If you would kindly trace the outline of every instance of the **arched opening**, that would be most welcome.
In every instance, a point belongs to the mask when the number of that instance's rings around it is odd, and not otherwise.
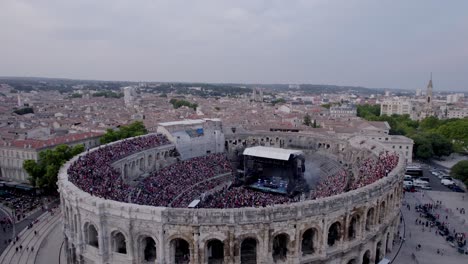
[[[288,245],[289,239],[287,235],[285,234],[280,234],[276,236],[275,236],[273,240],[273,247],[272,254],[274,262],[278,261],[282,261],[286,260],[288,251]]]
[[[186,240],[179,238],[172,240],[171,245],[172,243],[173,254],[174,258],[174,262],[178,264],[184,264],[189,263],[190,259],[190,251],[189,244]]]
[[[121,232],[117,232],[112,235],[112,250],[115,252],[123,254],[127,254],[126,241],[125,237],[124,236]]]
[[[86,231],[87,231],[87,243],[92,246],[99,248],[98,238],[98,234],[97,230],[93,224],[88,224]]]
[[[256,264],[257,262],[257,254],[256,256],[257,249],[256,251],[257,245],[257,241],[253,238],[247,238],[242,241],[241,246],[241,250],[240,254],[241,260],[241,264]]]
[[[363,257],[362,264],[370,264],[370,252],[371,251],[367,250],[364,255]]]
[[[314,229],[310,228],[303,233],[302,237],[301,248],[303,257],[304,256],[313,254],[315,251],[314,245],[314,241],[315,235],[316,233]]]
[[[380,208],[379,217],[379,224],[381,224],[384,220],[385,214],[385,210],[386,207],[385,204],[384,200],[381,204]]]
[[[124,173],[123,178],[126,179],[129,177],[128,166],[127,164],[124,164]]]
[[[208,260],[208,264],[219,264],[223,263],[224,257],[224,243],[219,240],[215,239],[214,240],[210,240],[207,244],[207,253],[206,255]]]
[[[373,224],[374,220],[374,210],[375,212],[374,208],[370,208],[367,212],[366,223],[366,230],[369,231]]]
[[[381,257],[382,253],[381,249],[382,243],[380,242],[378,242],[376,248],[375,264],[377,264],[381,261],[382,257],[382,255]]]
[[[328,246],[332,247],[334,246],[340,241],[341,237],[341,224],[338,222],[334,222],[330,227],[328,233],[328,238],[327,240]]]
[[[144,237],[142,241],[142,252],[143,260],[146,262],[153,262],[155,261],[157,256],[156,253],[156,245],[155,240],[151,237]]]
[[[150,155],[148,157],[148,166],[151,167],[153,163],[153,157],[154,156]]]
[[[348,239],[351,240],[355,239],[357,235],[358,229],[358,224],[360,220],[360,216],[358,215],[354,215],[351,219],[349,224],[348,233]]]
[[[390,252],[390,246],[389,242],[390,238],[390,233],[387,233],[386,240],[385,251],[386,253]]]
[[[348,261],[347,264],[357,264],[356,259],[352,259]]]
[[[143,157],[141,159],[140,157],[139,166],[140,171],[143,171],[145,166]]]

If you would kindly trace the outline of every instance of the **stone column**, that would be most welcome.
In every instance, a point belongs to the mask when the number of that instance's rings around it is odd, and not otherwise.
[[[169,241],[165,241],[164,236],[164,224],[160,224],[157,236],[158,240],[157,257],[157,262],[158,264],[160,263],[161,264],[169,262],[168,258],[167,260],[166,257],[164,247],[166,243],[169,243]]]
[[[192,246],[193,246],[191,254],[191,263],[197,264],[201,262],[200,261],[198,257],[199,249],[199,228],[197,227],[195,227],[193,231],[193,242]]]

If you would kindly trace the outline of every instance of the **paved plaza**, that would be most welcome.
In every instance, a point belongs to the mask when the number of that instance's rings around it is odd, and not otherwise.
[[[458,232],[462,232],[468,235],[468,226],[465,220],[467,215],[462,215],[455,209],[462,208],[468,209],[468,204],[464,197],[467,194],[450,192],[424,191],[426,192],[405,193],[404,204],[402,207],[402,214],[405,222],[400,227],[400,236],[405,237],[400,251],[392,263],[406,263],[437,264],[441,263],[448,264],[453,264],[468,263],[468,256],[458,252],[457,248],[450,245],[443,236],[436,234],[436,228],[430,228],[415,223],[419,219],[426,221],[415,209],[417,205],[430,203],[435,205],[436,201],[442,201],[442,206],[434,210],[433,214],[439,214],[439,218],[441,222],[448,222],[450,233],[454,229]],[[417,250],[418,245],[421,245],[421,249]],[[409,210],[406,206],[409,205]]]

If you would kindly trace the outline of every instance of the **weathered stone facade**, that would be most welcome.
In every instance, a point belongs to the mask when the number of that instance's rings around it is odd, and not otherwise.
[[[176,260],[186,259],[192,263],[373,263],[391,250],[397,226],[400,220],[399,213],[402,196],[401,184],[405,166],[404,159],[400,159],[398,166],[383,179],[362,188],[331,197],[263,208],[215,209],[186,209],[145,206],[100,199],[82,191],[68,181],[66,172],[72,161],[66,164],[61,170],[59,178],[67,256],[68,263],[177,263]],[[375,155],[387,149],[377,142],[360,138],[353,138],[347,142],[315,135],[258,133],[254,134],[230,135],[225,142],[226,151],[233,155],[242,148],[254,145],[262,145],[289,148],[301,148],[307,151],[318,151],[352,168],[355,162],[370,155]],[[118,163],[123,172],[125,164],[132,163],[133,158]],[[164,159],[156,161],[154,167],[163,166]],[[157,149],[145,151],[149,153],[159,153]],[[135,159],[142,160],[135,154]]]

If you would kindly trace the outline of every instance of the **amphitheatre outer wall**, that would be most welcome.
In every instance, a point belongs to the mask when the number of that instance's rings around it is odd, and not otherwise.
[[[400,158],[397,166],[385,177],[373,183],[358,189],[330,197],[262,208],[212,209],[193,209],[158,207],[139,205],[108,200],[93,196],[81,190],[68,181],[67,169],[77,156],[61,168],[58,182],[63,213],[64,232],[68,263],[149,263],[144,260],[144,241],[148,236],[155,241],[155,259],[151,263],[175,263],[175,240],[182,239],[188,243],[190,252],[189,263],[209,263],[207,244],[218,239],[223,245],[223,263],[241,263],[243,243],[247,238],[254,242],[256,263],[373,263],[391,250],[400,219],[400,209],[402,197],[402,183],[405,166],[404,159]],[[307,151],[315,151],[342,161],[344,166],[355,163],[359,160],[389,150],[377,142],[358,137],[345,141],[317,135],[280,134],[276,133],[229,134],[224,144],[229,155],[236,155],[236,150],[255,145],[276,146],[286,148],[301,148]],[[155,158],[158,152],[167,152],[167,145],[160,148],[145,150],[143,155],[134,154],[115,163],[123,171],[126,164],[130,164],[137,159],[144,164],[139,166],[142,172],[151,166],[160,168],[173,163],[174,159],[165,155],[160,155],[160,160],[147,160],[150,156]],[[273,258],[273,245],[278,235],[287,240],[287,258],[279,260]],[[126,254],[116,252],[116,233],[125,239]],[[303,251],[305,233],[312,234],[312,250]],[[331,228],[338,231],[338,238],[330,246],[329,235]],[[95,241],[91,241],[90,226],[94,227],[96,234]]]

